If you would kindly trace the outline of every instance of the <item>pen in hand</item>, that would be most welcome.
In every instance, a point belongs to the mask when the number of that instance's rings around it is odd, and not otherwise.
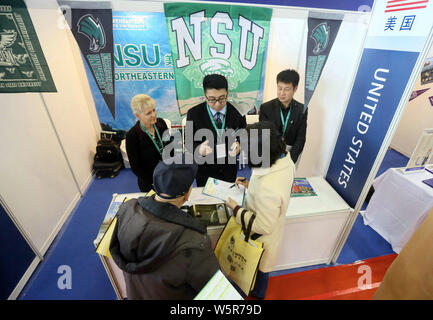
[[[241,182],[243,182],[247,180],[246,178],[243,178],[238,180]],[[232,188],[237,185],[235,184],[237,183],[233,184],[233,185],[229,187]]]

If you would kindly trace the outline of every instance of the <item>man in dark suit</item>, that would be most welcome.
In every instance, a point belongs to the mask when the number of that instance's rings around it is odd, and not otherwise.
[[[262,104],[260,108],[259,121],[269,121],[274,122],[289,148],[291,157],[295,164],[304,147],[306,138],[307,116],[307,109],[304,113],[304,105],[292,98],[298,88],[299,78],[299,74],[294,70],[283,70],[277,76],[277,98]]]
[[[211,136],[206,137],[204,136],[198,141],[185,141],[187,149],[193,147],[193,150],[188,150],[196,157],[206,157],[207,161],[199,166],[196,178],[197,187],[201,187],[205,185],[208,177],[211,177],[230,182],[234,182],[236,178],[237,168],[235,157],[239,152],[239,143],[230,143],[225,133],[228,129],[238,130],[246,127],[246,120],[232,104],[227,101],[229,92],[227,79],[224,76],[216,74],[212,74],[204,77],[203,82],[203,88],[206,101],[190,109],[187,114],[187,120],[185,132],[192,131],[194,137],[196,136],[196,132],[201,129],[207,129]]]

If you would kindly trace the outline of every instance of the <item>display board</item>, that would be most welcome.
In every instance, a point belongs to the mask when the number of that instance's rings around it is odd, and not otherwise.
[[[420,6],[414,7],[409,3],[395,4],[391,1],[380,0],[375,3],[363,53],[337,141],[326,177],[329,182],[355,211],[342,236],[339,248],[334,257],[335,262],[351,229],[373,179],[383,158],[403,109],[409,99],[412,89],[424,63],[425,56],[432,40],[432,27],[433,3],[423,2]]]

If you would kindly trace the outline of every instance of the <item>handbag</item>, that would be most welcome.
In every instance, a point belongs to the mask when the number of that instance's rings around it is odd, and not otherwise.
[[[254,286],[258,268],[264,250],[262,242],[257,241],[250,239],[252,225],[256,215],[251,216],[247,227],[245,227],[244,216],[246,210],[242,210],[241,217],[242,226],[238,225],[234,216],[229,219],[217,242],[214,252],[222,270],[228,278],[232,280],[243,292],[247,296]]]

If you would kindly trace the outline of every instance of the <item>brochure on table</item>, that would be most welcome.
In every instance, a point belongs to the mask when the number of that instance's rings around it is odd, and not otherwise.
[[[293,194],[292,194],[286,216],[288,218],[305,217],[310,216],[321,215],[332,212],[350,212],[352,209],[344,200],[323,177],[309,177],[304,179],[308,182],[315,195],[310,192],[310,196],[303,196],[293,197]]]
[[[209,177],[203,190],[203,194],[225,201],[227,201],[229,197],[235,201],[241,206],[243,206],[245,197],[245,188],[241,185],[236,185],[233,183]]]

